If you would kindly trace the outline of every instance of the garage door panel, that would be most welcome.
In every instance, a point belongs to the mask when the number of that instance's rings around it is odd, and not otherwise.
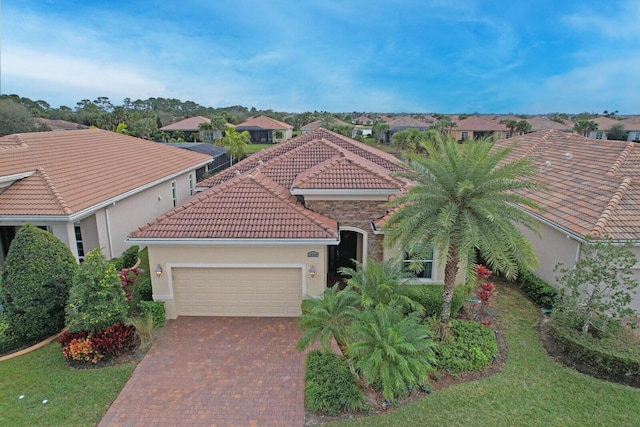
[[[188,316],[236,316],[293,317],[299,315],[302,296],[302,269],[296,268],[185,268],[172,269],[174,292],[179,315]]]

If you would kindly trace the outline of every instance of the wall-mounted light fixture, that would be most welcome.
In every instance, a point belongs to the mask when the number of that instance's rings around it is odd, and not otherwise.
[[[160,264],[158,264],[155,270],[155,272],[158,277],[162,275],[163,271],[163,270]]]
[[[315,276],[316,272],[315,266],[312,265],[309,270],[309,273],[312,278]]]

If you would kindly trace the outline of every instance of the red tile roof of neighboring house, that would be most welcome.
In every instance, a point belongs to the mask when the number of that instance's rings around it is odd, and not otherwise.
[[[563,119],[564,123],[562,123],[552,120],[547,117],[539,116],[534,116],[526,119],[531,125],[531,132],[537,132],[537,131],[553,129],[566,132],[572,132],[574,127],[574,123],[569,120],[564,120]]]
[[[501,132],[509,131],[509,128],[504,125],[492,120],[476,116],[471,116],[457,122],[457,126],[453,130],[460,131],[503,131]]]
[[[289,191],[297,184],[305,188],[354,189],[358,190],[389,189],[401,190],[405,182],[391,177],[392,172],[403,170],[399,160],[388,154],[336,133],[321,128],[256,153],[221,173],[201,182],[198,186],[211,187],[188,202],[131,234],[132,238],[151,239],[174,238],[198,238],[225,239],[229,238],[276,239],[322,239],[338,237],[336,221],[306,209]],[[228,222],[220,222],[217,217],[235,219],[241,226],[235,226]],[[311,216],[321,227],[302,226]]]
[[[72,130],[83,129],[87,129],[89,126],[82,125],[77,123],[64,120],[57,120],[42,118],[36,118],[36,122],[37,121],[49,127],[50,130],[55,131]]]
[[[250,118],[236,127],[240,132],[244,129],[262,129],[266,130],[281,129],[293,129],[293,126],[288,124],[271,118],[266,116],[257,116],[259,117]]]
[[[619,124],[624,124],[624,122],[620,121],[619,120],[606,117],[596,117],[588,120],[592,121],[599,125],[598,126],[598,130],[601,131],[605,131],[610,128],[614,125]]]
[[[193,116],[168,125],[162,127],[160,130],[169,132],[174,131],[188,131],[192,132],[195,131],[199,131],[199,126],[203,123],[211,123],[211,119],[201,116]]]
[[[626,130],[635,131],[636,131],[640,130],[640,116],[632,116],[634,117],[629,117],[623,120],[619,122],[624,125]]]
[[[529,134],[497,142],[495,147],[515,146],[508,159],[525,157],[533,160],[538,168],[537,180],[548,186],[548,191],[524,192],[527,196],[541,205],[544,209],[533,214],[572,234],[582,237],[590,236],[597,237],[609,236],[615,239],[628,240],[640,240],[640,155],[640,146],[634,143],[588,139],[578,135],[554,130],[549,130]]]
[[[390,130],[399,129],[425,129],[429,128],[430,124],[424,121],[413,118],[409,116],[404,116],[397,118],[388,123],[390,127]]]
[[[211,161],[209,156],[103,130],[90,129],[59,132],[41,132],[10,135],[0,138],[0,181],[10,175],[32,173],[17,180],[3,191],[0,187],[0,215],[70,215],[180,172],[201,166]]]
[[[305,132],[317,130],[319,128],[323,125],[323,120],[316,120],[314,121],[309,123],[301,127],[301,131],[307,131]],[[329,124],[331,125],[335,124],[345,126],[343,125],[351,126],[351,124],[341,120],[337,119],[336,119]],[[329,127],[331,126],[327,126],[325,127]]]

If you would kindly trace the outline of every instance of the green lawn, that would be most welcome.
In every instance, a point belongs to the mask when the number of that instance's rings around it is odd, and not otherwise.
[[[335,424],[349,426],[396,426],[409,425],[454,426],[637,426],[640,422],[640,389],[613,384],[583,375],[561,365],[549,357],[540,342],[536,329],[539,317],[537,309],[514,288],[499,285],[496,300],[497,315],[508,345],[508,360],[502,372],[494,376],[481,381],[461,384],[433,393],[420,401],[383,416],[362,418]]]
[[[55,341],[43,348],[23,356],[0,362],[0,426],[87,426],[96,425],[99,421],[131,375],[135,366],[134,362],[118,366],[95,369],[75,370],[67,368],[58,343]],[[22,394],[24,399],[18,399]],[[46,404],[41,403],[46,399]]]
[[[245,151],[247,155],[249,155],[267,148],[274,146],[274,144],[248,144],[246,147]]]

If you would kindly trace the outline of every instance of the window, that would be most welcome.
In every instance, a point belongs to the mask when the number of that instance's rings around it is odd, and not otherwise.
[[[434,279],[433,263],[434,265],[433,254],[433,248],[429,248],[426,255],[426,259],[416,259],[409,253],[407,253],[404,262],[412,275],[419,279]],[[419,264],[421,268],[421,271],[415,271],[415,269]]]
[[[192,196],[195,192],[193,176],[193,174],[189,174],[189,183],[190,195]]]
[[[461,139],[463,140],[467,140],[469,137],[469,133],[467,131],[463,131],[462,133],[461,131]]]
[[[78,256],[79,262],[83,262],[85,258],[81,228],[80,222],[75,222],[74,225],[74,231]]]
[[[597,131],[595,136],[595,140],[596,139],[602,140],[604,136],[604,132],[602,131]]]
[[[172,181],[171,184],[171,190],[173,207],[176,207],[177,205],[177,196],[176,181]]]
[[[512,136],[511,132],[506,132],[505,135],[505,139],[510,139]]]

